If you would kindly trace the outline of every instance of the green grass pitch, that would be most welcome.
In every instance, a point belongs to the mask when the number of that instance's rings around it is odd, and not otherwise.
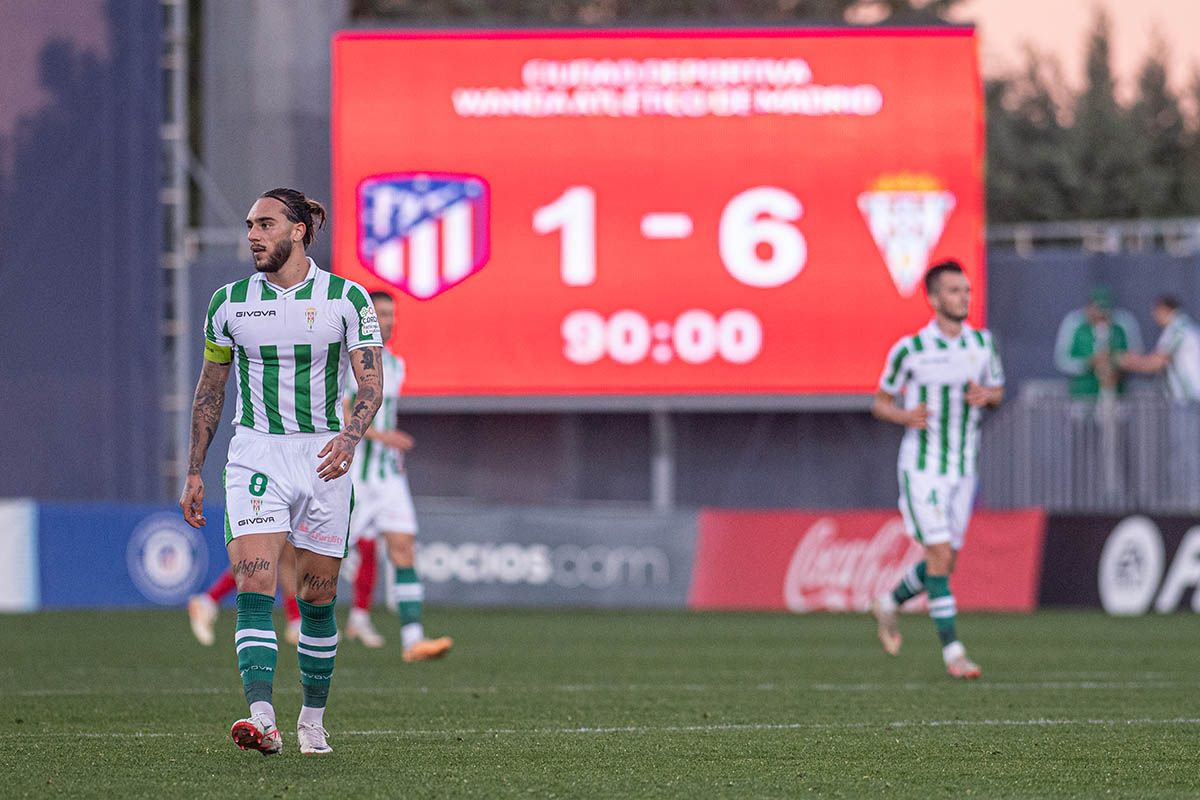
[[[294,723],[300,701],[294,650],[281,641],[275,700],[285,738],[285,754],[269,758],[236,749],[227,736],[230,723],[245,714],[232,646],[233,612],[223,609],[215,648],[195,644],[182,611],[48,613],[0,617],[0,796],[5,797],[542,797],[910,797],[914,798],[1193,797],[1200,793],[1200,678],[1197,674],[1200,617],[1185,614],[1121,620],[1084,612],[1042,612],[1032,616],[963,615],[959,629],[985,676],[976,683],[955,682],[944,676],[932,624],[922,616],[904,617],[905,649],[897,659],[883,655],[865,616],[430,609],[430,632],[454,635],[457,647],[445,661],[405,666],[399,659],[397,622],[380,610],[375,622],[390,637],[386,649],[371,652],[346,641],[340,647],[327,719],[333,755],[303,758],[295,748]]]

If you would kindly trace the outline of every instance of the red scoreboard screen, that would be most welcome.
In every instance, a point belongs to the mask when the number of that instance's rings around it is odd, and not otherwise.
[[[504,31],[342,33],[333,40],[334,270],[373,289],[388,289],[398,300],[393,346],[409,363],[408,394],[430,396],[720,396],[845,395],[873,392],[891,342],[929,319],[920,279],[929,262],[951,256],[963,263],[973,284],[972,323],[981,325],[984,313],[982,96],[973,30],[950,28],[550,32]]]

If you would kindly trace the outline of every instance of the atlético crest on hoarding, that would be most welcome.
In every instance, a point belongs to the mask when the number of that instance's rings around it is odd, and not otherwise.
[[[364,267],[380,278],[418,300],[428,300],[452,288],[483,268],[490,255],[489,226],[490,193],[487,182],[479,176],[468,174],[405,172],[369,176],[360,183],[357,197],[359,258]]]
[[[940,239],[948,219],[956,204],[955,198],[933,175],[902,172],[882,176],[858,197],[858,206],[866,221],[873,239],[883,257],[897,290],[904,298],[913,295],[927,268],[929,255]]]

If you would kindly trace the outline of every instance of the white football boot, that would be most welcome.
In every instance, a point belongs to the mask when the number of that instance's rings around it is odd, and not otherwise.
[[[902,639],[898,628],[897,605],[890,593],[881,596],[871,602],[870,611],[877,622],[877,634],[884,651],[889,655],[896,656],[901,649]]]
[[[366,647],[372,649],[382,648],[385,643],[384,637],[375,629],[370,618],[369,614],[358,609],[353,609],[350,614],[345,631],[346,639],[359,641]]]
[[[319,755],[332,753],[332,749],[327,742],[328,733],[324,727],[316,723],[298,722],[297,727],[297,736],[300,752],[304,754],[315,754]]]
[[[956,641],[943,648],[943,655],[948,674],[954,678],[972,680],[980,678],[982,673],[981,668],[968,658],[964,647],[960,642]]]
[[[192,632],[199,643],[205,646],[212,646],[214,642],[214,625],[219,613],[216,605],[207,593],[203,593],[190,596],[187,604],[187,608]]]

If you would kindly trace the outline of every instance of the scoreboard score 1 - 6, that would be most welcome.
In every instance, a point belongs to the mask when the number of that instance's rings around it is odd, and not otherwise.
[[[929,317],[920,282],[929,262],[951,256],[963,263],[973,284],[972,324],[982,324],[984,304],[982,99],[975,38],[970,28],[535,32],[515,31],[342,33],[333,42],[334,270],[373,289],[388,289],[398,300],[393,344],[412,367],[406,393],[427,396],[661,396],[846,395],[873,391],[889,345]]]

